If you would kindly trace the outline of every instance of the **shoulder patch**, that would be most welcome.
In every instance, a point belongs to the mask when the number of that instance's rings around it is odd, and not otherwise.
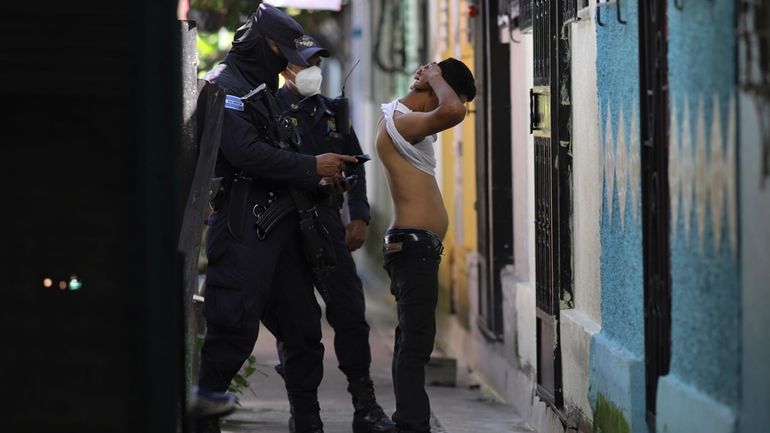
[[[244,111],[244,105],[243,101],[239,97],[231,95],[226,95],[225,100],[224,106],[228,109],[232,109],[238,111]]]

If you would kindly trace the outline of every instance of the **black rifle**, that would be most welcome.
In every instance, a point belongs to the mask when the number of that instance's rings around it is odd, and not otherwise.
[[[305,256],[310,266],[315,286],[326,303],[329,298],[328,283],[327,279],[331,270],[336,266],[336,258],[328,230],[320,221],[315,205],[307,193],[294,187],[289,187],[288,190],[300,217],[299,227],[302,237]],[[263,102],[268,114],[267,130],[268,138],[272,144],[284,151],[297,152],[300,144],[298,133],[288,118],[276,115],[276,111],[271,98],[267,93],[267,86],[264,83],[241,98],[244,103],[252,103]]]

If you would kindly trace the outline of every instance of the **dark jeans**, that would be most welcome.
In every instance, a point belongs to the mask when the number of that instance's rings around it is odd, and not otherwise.
[[[439,238],[429,231],[414,229],[389,229],[386,233],[383,251],[384,257],[384,266],[391,279],[391,290],[397,300],[398,324],[395,331],[395,341],[392,370],[396,404],[396,411],[393,416],[401,432],[430,432],[430,404],[425,388],[425,367],[429,360],[433,347],[436,332],[435,315],[438,292],[438,271],[443,247]]]

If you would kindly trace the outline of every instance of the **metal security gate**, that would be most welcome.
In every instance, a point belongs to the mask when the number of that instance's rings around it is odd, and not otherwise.
[[[535,200],[537,339],[538,350],[537,363],[538,395],[558,411],[563,407],[559,317],[560,308],[572,306],[571,233],[571,169],[572,163],[570,129],[570,63],[569,27],[564,25],[573,18],[569,13],[574,10],[574,0],[534,0],[531,7],[534,38],[534,88],[530,91],[531,123],[535,147]]]
[[[668,373],[671,348],[671,279],[669,234],[670,208],[668,174],[668,109],[666,0],[639,1],[640,79],[640,94],[642,149],[642,190],[643,224],[645,340],[646,408],[648,428],[655,431],[656,395],[658,378]]]

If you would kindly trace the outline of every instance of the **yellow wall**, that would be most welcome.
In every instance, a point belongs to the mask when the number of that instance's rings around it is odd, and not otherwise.
[[[441,187],[449,217],[450,227],[444,242],[445,250],[439,274],[440,296],[440,311],[449,312],[450,305],[453,296],[458,316],[461,322],[467,327],[469,314],[468,283],[466,264],[468,255],[477,250],[477,216],[475,208],[476,196],[475,138],[475,102],[468,105],[469,114],[462,124],[461,166],[459,172],[456,168],[455,130],[451,129],[442,133],[441,143],[442,179]],[[474,60],[473,48],[468,37],[468,20],[482,18],[467,18],[467,1],[449,0],[437,0],[439,12],[445,6],[449,18],[443,24],[447,26],[445,42],[440,44],[439,49],[445,48],[438,53],[438,58],[457,57],[456,45],[459,41],[460,59],[473,70]],[[462,189],[462,215],[458,218],[456,185],[459,179]],[[456,233],[459,228],[463,234],[459,244]],[[452,15],[454,11],[459,12],[459,21]],[[452,8],[452,2],[460,4],[458,8]]]

